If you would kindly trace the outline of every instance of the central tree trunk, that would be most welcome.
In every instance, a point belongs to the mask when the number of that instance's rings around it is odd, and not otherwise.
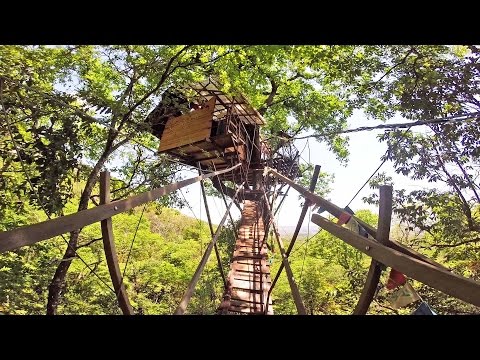
[[[75,257],[78,239],[81,229],[79,229],[70,233],[70,239],[64,255],[58,266],[49,286],[48,300],[47,305],[47,315],[55,315],[65,287],[65,283],[66,275],[73,259]],[[111,153],[111,144],[110,149],[106,150],[102,155],[88,177],[87,182],[81,196],[78,208],[78,211],[82,211],[87,209],[89,200],[94,187],[97,181],[100,171]]]

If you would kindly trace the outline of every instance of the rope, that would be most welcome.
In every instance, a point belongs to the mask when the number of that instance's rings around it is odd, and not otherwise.
[[[190,210],[197,222],[201,223],[201,220],[198,219],[193,209],[190,204],[187,200],[182,190],[183,189],[179,189],[180,192],[189,210]],[[201,210],[201,206],[200,207],[200,212]],[[201,204],[201,202],[199,203]]]
[[[147,205],[147,203],[145,203],[142,210],[141,214],[137,223],[137,224],[133,238],[131,242],[127,258],[125,266],[123,271],[122,278],[120,286],[120,288],[123,283],[123,279],[124,279],[127,268],[131,254],[134,242],[135,242],[136,236]]]
[[[345,207],[348,207],[351,203],[361,191],[368,183],[372,178],[380,169],[385,163],[387,159],[386,156],[384,159],[377,168],[365,182],[355,194]],[[388,149],[386,154],[385,152],[385,156],[388,152]]]
[[[308,250],[308,242],[310,235],[310,221],[307,221],[307,238],[305,250],[302,262],[302,266],[299,280],[299,284],[301,283],[302,279],[304,266],[306,257]],[[309,139],[307,139],[308,148],[309,150],[308,155],[309,163],[310,165],[311,157],[311,150],[309,144]],[[309,209],[309,219],[311,219],[312,208],[310,206]],[[315,189],[312,191],[315,192]],[[305,201],[307,201],[306,198]]]
[[[307,230],[307,238],[305,250],[303,258],[302,263],[301,271],[299,279],[299,285],[302,281],[303,271],[306,257],[308,250],[308,244],[310,232],[310,221],[308,221]],[[309,212],[309,218],[311,218],[312,209],[310,207]]]

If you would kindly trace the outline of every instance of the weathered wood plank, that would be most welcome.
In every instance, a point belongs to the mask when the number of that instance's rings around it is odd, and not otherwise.
[[[353,313],[355,315],[362,315],[366,314],[370,305],[373,300],[377,287],[379,283],[382,270],[382,264],[373,259],[372,258],[365,284],[358,302]],[[382,244],[386,245],[389,239],[392,211],[392,186],[384,185],[380,187],[379,208],[378,231],[377,240]]]
[[[417,259],[374,241],[354,233],[347,229],[337,225],[317,214],[313,214],[311,220],[316,224],[352,246],[378,261],[399,271],[417,280],[457,298],[480,307],[480,283],[474,281]]]
[[[243,187],[243,184],[239,186],[222,219],[216,230],[215,234],[208,246],[193,276],[181,301],[174,314],[177,315],[183,315],[193,294],[196,285],[200,277],[207,262],[220,233],[228,216],[230,209],[233,204],[235,199],[240,191]]]
[[[63,234],[109,218],[118,214],[159,198],[169,193],[207,178],[210,178],[233,170],[242,164],[238,164],[233,167],[220,171],[210,173],[178,182],[137,195],[126,199],[113,202],[65,216],[31,225],[24,226],[10,231],[0,232],[0,252],[9,251]]]
[[[262,289],[268,289],[270,285],[270,282],[266,281],[260,281],[261,277],[257,277],[257,281],[254,280],[256,279],[250,278],[241,279],[239,278],[234,278],[231,282],[231,287],[234,288],[249,290],[260,290],[265,291]]]
[[[266,294],[253,292],[254,291],[235,289],[235,287],[232,291],[231,299],[234,300],[241,300],[246,302],[263,303],[264,299],[265,296],[266,298]]]
[[[273,169],[269,168],[265,168],[265,171],[280,179],[288,184],[300,193],[307,199],[318,205],[337,218],[345,211],[336,205],[321,197],[308,191],[308,190],[297,184],[290,179],[284,176]],[[390,239],[389,238],[388,243],[391,248],[430,264],[449,271],[449,270],[441,264],[430,259],[414,250],[409,248]],[[357,217],[353,216],[353,217],[373,238],[377,239],[377,230]]]
[[[215,102],[215,98],[212,98],[207,104],[205,108],[191,112],[175,118],[172,118],[168,120],[160,142],[159,152],[163,152],[173,148],[190,144],[210,137]]]
[[[242,217],[235,247],[234,255],[229,275],[228,288],[224,296],[224,300],[219,308],[219,313],[223,313],[239,312],[247,314],[262,314],[267,293],[271,283],[270,278],[270,269],[266,261],[266,248],[260,246],[259,235],[260,231],[252,231],[257,220],[258,206],[258,202],[248,201],[247,199],[242,210]],[[258,219],[258,229],[263,229],[263,222],[261,218]],[[267,314],[273,314],[271,303],[268,307]]]
[[[107,263],[110,275],[113,285],[121,310],[124,315],[133,315],[134,313],[133,309],[129,301],[124,284],[123,285],[122,277],[119,266],[117,254],[114,239],[112,224],[112,219],[110,218],[101,221],[101,227],[104,249]],[[100,204],[106,204],[110,202],[110,174],[107,170],[100,174]]]
[[[233,267],[235,271],[240,271],[260,273],[264,274],[266,273],[270,273],[270,272],[269,268],[265,266],[261,266],[260,264],[249,264],[234,262],[235,263],[231,266]]]
[[[285,269],[292,294],[297,310],[298,314],[302,315],[306,315],[306,310],[297,285],[294,278],[293,272],[291,268],[280,236],[277,228],[274,221],[271,222],[273,230],[282,258],[282,262],[285,268]],[[266,195],[264,192],[264,202],[271,220],[273,217],[272,211],[271,209]]]

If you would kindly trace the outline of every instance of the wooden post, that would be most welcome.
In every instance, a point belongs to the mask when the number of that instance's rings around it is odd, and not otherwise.
[[[289,256],[292,249],[295,243],[300,230],[307,212],[308,208],[311,203],[306,197],[305,202],[302,209],[297,225],[286,253],[287,257]],[[320,172],[321,166],[316,165],[314,171],[313,176],[310,183],[309,190],[313,193],[316,186]],[[267,301],[268,301],[272,291],[284,267],[282,263],[269,290],[268,295]]]
[[[243,187],[243,184],[238,187],[238,188],[232,200],[227,208],[225,213],[216,231],[214,236],[208,246],[193,276],[181,301],[174,314],[177,315],[183,315],[193,294],[195,287],[199,280],[205,266],[206,265],[212,250],[217,240],[223,226],[228,216],[228,212],[233,204],[236,197],[240,191]]]
[[[285,268],[287,276],[292,293],[293,298],[299,315],[306,315],[306,310],[303,303],[299,290],[294,278],[293,273],[288,260],[288,257],[284,249],[283,243],[280,237],[278,230],[272,217],[273,215],[270,207],[268,201],[266,194],[264,192],[264,197],[266,206],[270,216],[272,226],[282,258],[282,262]],[[266,308],[264,308],[268,309],[268,302],[269,300],[267,296]]]
[[[346,211],[327,200],[309,191],[300,185],[294,182],[271,168],[268,168],[267,171],[291,186],[306,198],[318,205],[322,207],[332,215],[338,217]],[[441,264],[432,260],[410,248],[393,240],[389,239],[388,243],[391,248],[422,261],[445,270],[451,271]],[[377,237],[377,230],[368,224],[353,216],[353,217],[375,240]]]
[[[480,283],[427,263],[370,239],[359,235],[328,220],[317,214],[312,214],[312,221],[335,236],[371,257],[384,264],[395,269],[412,278],[452,296],[476,306],[480,306]]]
[[[134,314],[132,306],[130,304],[123,281],[118,262],[118,259],[115,246],[112,225],[112,218],[108,218],[101,221],[101,228],[106,259],[113,286],[121,309],[124,315],[132,315]],[[107,170],[100,174],[100,204],[106,204],[110,202],[110,174]]]
[[[213,239],[214,233],[214,232],[210,214],[206,195],[204,186],[203,181],[200,181],[201,188],[207,216],[208,221],[211,234],[211,235]],[[227,283],[220,256],[217,244],[215,242],[214,247],[220,273],[221,274],[225,290],[227,287]],[[201,171],[199,170],[200,175],[201,175]]]
[[[377,241],[387,246],[389,237],[392,211],[392,186],[386,185],[380,186],[379,210],[379,214],[377,236]],[[358,302],[353,313],[355,315],[365,315],[374,297],[380,278],[382,270],[382,264],[374,259],[372,259],[365,284]]]

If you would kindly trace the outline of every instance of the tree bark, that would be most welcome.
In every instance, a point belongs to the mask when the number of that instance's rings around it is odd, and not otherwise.
[[[70,233],[70,239],[66,250],[63,257],[58,266],[49,286],[49,289],[47,305],[47,315],[55,315],[65,287],[65,283],[66,275],[73,259],[76,257],[76,250],[79,236],[81,229],[79,229]],[[100,172],[102,168],[109,156],[118,146],[114,148],[106,149],[92,170],[87,180],[87,182],[81,196],[78,208],[78,211],[87,210],[89,199],[96,183]]]

